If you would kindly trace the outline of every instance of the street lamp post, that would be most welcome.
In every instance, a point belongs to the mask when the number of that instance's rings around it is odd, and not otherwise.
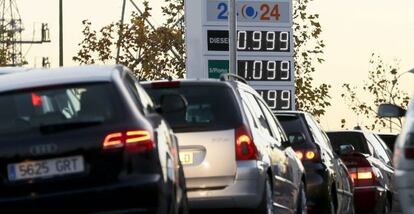
[[[393,80],[394,82],[391,88],[390,93],[389,101],[390,103],[394,103],[393,91],[399,79],[404,75],[408,73],[414,74],[414,68],[413,68],[409,70],[405,72],[404,72],[399,75]],[[389,118],[390,128],[390,132],[392,132],[392,118]]]
[[[59,0],[59,66],[62,67],[63,65],[63,4],[62,0]]]

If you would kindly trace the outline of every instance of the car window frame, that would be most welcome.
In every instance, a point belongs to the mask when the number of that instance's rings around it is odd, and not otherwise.
[[[257,123],[258,127],[258,129],[262,134],[270,136],[272,139],[273,137],[272,132],[264,114],[261,109],[259,103],[258,104],[254,94],[251,93],[243,90],[242,92],[241,90],[241,98],[245,100],[247,105],[249,106],[252,111],[254,117]],[[264,121],[267,124],[267,128],[263,126],[262,122],[260,121],[260,117],[256,114],[259,113],[260,111],[261,115],[262,113]],[[257,106],[258,113],[256,110],[254,110],[254,105],[258,105]]]

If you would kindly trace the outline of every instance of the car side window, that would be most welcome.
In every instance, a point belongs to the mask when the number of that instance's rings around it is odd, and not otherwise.
[[[257,119],[258,123],[259,129],[266,134],[273,137],[268,123],[265,116],[264,115],[255,98],[254,95],[251,94],[247,92],[242,92],[241,94],[242,98],[246,100],[246,103],[250,108],[251,109],[254,116]]]
[[[367,136],[369,143],[371,143],[374,149],[374,151],[381,160],[388,164],[392,163],[391,162],[388,156],[388,155],[384,149],[381,144],[372,133],[368,133]]]
[[[270,127],[274,137],[277,143],[277,146],[280,147],[282,142],[282,138],[279,131],[278,130],[278,126],[276,122],[274,116],[266,105],[262,100],[258,99],[258,102],[264,113]]]
[[[144,108],[140,100],[139,94],[135,86],[135,82],[131,76],[127,73],[125,76],[125,80],[124,82],[129,92],[132,97],[135,104],[142,113]]]
[[[247,116],[248,121],[250,125],[251,126],[255,127],[257,129],[258,127],[256,122],[253,117],[253,114],[251,110],[248,106],[244,100],[243,99],[242,104],[244,109]]]
[[[319,126],[314,119],[314,118],[308,115],[306,115],[306,118],[308,123],[315,138],[318,142],[317,143],[323,147],[327,148],[328,150],[332,151],[332,147],[330,145],[329,141],[326,136],[320,128]]]
[[[141,86],[136,82],[134,83],[136,90],[137,88],[138,94],[146,112],[146,113],[150,113],[155,112],[155,106],[152,100]]]

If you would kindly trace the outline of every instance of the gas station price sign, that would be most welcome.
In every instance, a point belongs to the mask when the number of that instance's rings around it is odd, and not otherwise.
[[[295,110],[294,52],[293,33],[293,15],[292,0],[236,0],[237,32],[237,74],[247,80],[252,87],[258,91],[273,110]],[[229,34],[228,30],[229,12],[228,0],[186,0],[185,5],[186,41],[186,50],[187,60],[186,64],[187,78],[218,78],[221,74],[229,72]]]
[[[284,89],[279,88],[275,89],[256,89],[256,90],[263,98],[267,103],[269,107],[272,111],[285,110],[294,110],[295,106],[294,101],[294,88],[288,88]]]
[[[266,1],[251,0],[249,1],[239,1],[236,7],[237,14],[237,20],[240,26],[253,26],[258,24],[265,25],[283,27],[289,27],[292,25],[291,2],[290,0]],[[228,1],[224,0],[205,0],[206,16],[205,23],[212,25],[227,25],[228,19],[229,8],[228,7]]]
[[[292,33],[290,29],[284,30],[239,30],[237,34],[238,35],[237,42],[237,50],[241,52],[257,52],[280,53],[287,53],[291,54],[292,50]],[[208,51],[229,51],[229,34],[227,30],[207,30],[207,37]]]
[[[272,81],[289,82],[293,82],[293,77],[292,60],[288,59],[284,60],[257,60],[252,59],[248,60],[238,60],[238,65],[237,74],[242,77],[249,81]]]

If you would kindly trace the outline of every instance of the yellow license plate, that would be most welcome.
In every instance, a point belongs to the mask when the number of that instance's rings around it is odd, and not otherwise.
[[[179,157],[180,155],[180,160],[183,165],[188,165],[193,164],[193,159],[194,155],[193,152],[180,152]]]

